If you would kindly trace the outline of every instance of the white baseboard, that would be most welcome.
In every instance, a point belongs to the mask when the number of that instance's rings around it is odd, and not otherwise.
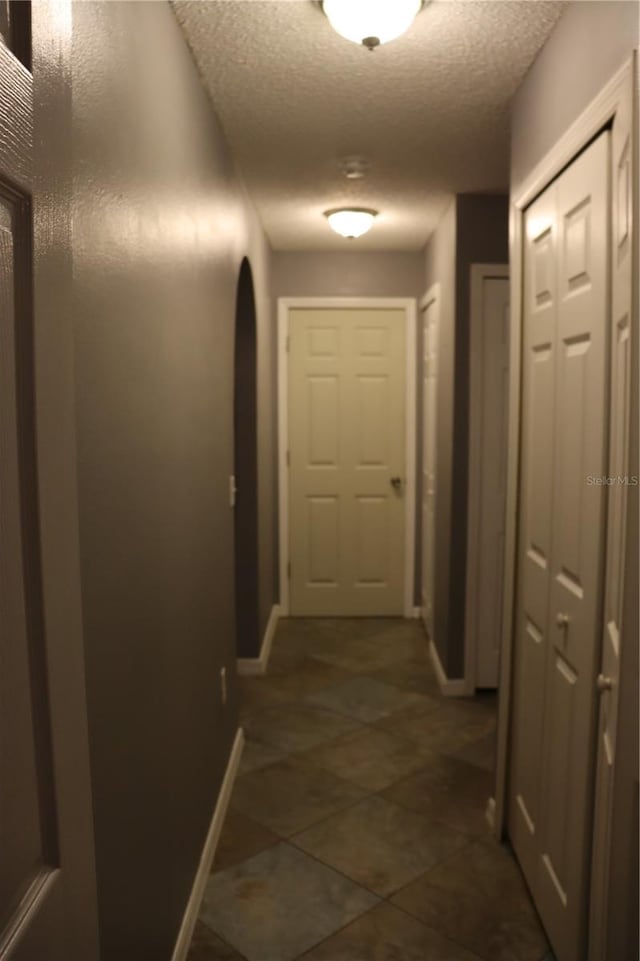
[[[496,803],[494,797],[489,797],[485,813],[485,817],[492,831],[495,831],[495,817]]]
[[[273,640],[280,615],[280,609],[279,605],[273,605],[261,646],[260,656],[253,658],[237,658],[237,670],[240,675],[261,675],[266,673]]]
[[[468,688],[464,678],[450,679],[447,676],[442,665],[436,646],[433,640],[429,640],[429,651],[441,692],[444,696],[451,697],[460,697],[469,696]]]
[[[201,904],[220,834],[226,814],[244,745],[244,734],[242,728],[238,728],[221,788],[202,852],[199,864],[173,953],[171,961],[185,961],[190,947]]]
[[[422,608],[415,605],[412,609],[412,615],[411,615],[413,619],[420,619],[422,616]]]

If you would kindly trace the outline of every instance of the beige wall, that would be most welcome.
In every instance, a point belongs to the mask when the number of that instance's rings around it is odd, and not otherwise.
[[[219,127],[170,6],[164,3],[84,3],[73,4],[74,303],[82,582],[100,919],[103,961],[169,961],[237,726],[233,585],[233,519],[228,500],[228,478],[233,469],[232,409],[235,296],[241,257],[249,255],[255,282],[258,319],[261,615],[265,624],[273,599],[273,418],[271,312],[268,245],[234,174]],[[219,670],[228,667],[229,703],[221,706]]]

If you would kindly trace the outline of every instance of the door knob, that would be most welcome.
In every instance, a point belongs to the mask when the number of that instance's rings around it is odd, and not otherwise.
[[[567,629],[569,625],[570,621],[569,616],[565,613],[557,613],[556,618],[556,624],[559,628],[563,629]]]
[[[596,681],[596,685],[598,692],[603,693],[612,689],[613,685],[613,679],[609,677],[602,674],[599,674]]]
[[[396,492],[400,492],[402,485],[402,477],[392,477],[390,480],[391,485]]]

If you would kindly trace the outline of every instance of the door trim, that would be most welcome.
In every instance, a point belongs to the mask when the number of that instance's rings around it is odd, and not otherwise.
[[[477,579],[480,513],[480,483],[482,436],[481,402],[482,398],[481,353],[482,345],[479,322],[482,316],[482,282],[488,278],[509,279],[509,264],[479,264],[471,264],[470,272],[469,357],[469,449],[468,482],[467,558],[466,571],[464,693],[471,696],[475,693],[477,672],[477,641],[476,618],[470,615],[476,606],[478,585]]]
[[[434,472],[436,479],[436,487],[434,497],[434,519],[436,515],[437,503],[437,431],[438,417],[437,394],[437,368],[441,318],[441,283],[437,281],[431,285],[420,299],[418,305],[420,320],[420,355],[418,359],[420,375],[420,385],[422,401],[422,408],[420,412],[420,437],[416,439],[420,446],[420,472],[419,483],[416,495],[416,521],[420,518],[420,586],[420,615],[426,632],[433,644],[436,653],[433,609],[431,613],[431,627],[427,622],[427,609],[424,585],[426,561],[424,554],[424,466],[425,452],[424,433],[425,429],[424,414],[425,344],[424,315],[431,305],[435,305],[436,317],[435,323],[436,335],[436,405],[435,426],[436,436],[434,466]],[[433,595],[435,595],[435,574],[434,576]]]
[[[612,78],[527,177],[512,187],[510,206],[510,258],[511,272],[509,410],[506,511],[503,619],[499,689],[500,693],[497,731],[495,833],[499,840],[505,835],[506,824],[510,737],[512,706],[513,640],[515,626],[518,519],[520,476],[519,465],[520,461],[522,352],[524,219],[526,208],[589,143],[592,139],[614,120],[627,98],[633,97],[636,60],[635,53]],[[637,247],[637,228],[631,242]],[[634,142],[637,143],[637,127],[634,131]]]
[[[405,313],[406,346],[405,351],[405,475],[406,479],[405,496],[404,598],[403,605],[405,618],[412,618],[414,609],[416,486],[416,405],[417,401],[416,338],[417,314],[415,298],[353,297],[280,297],[278,301],[278,379],[277,392],[278,426],[279,579],[280,587],[280,612],[283,617],[289,616],[289,480],[287,453],[289,444],[288,415],[288,376],[289,370],[287,345],[289,326],[289,312],[296,308],[327,308],[402,309]]]

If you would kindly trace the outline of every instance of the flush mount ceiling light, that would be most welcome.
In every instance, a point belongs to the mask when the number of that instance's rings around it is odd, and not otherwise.
[[[331,228],[340,235],[346,238],[353,239],[362,236],[370,229],[378,212],[374,210],[362,208],[344,208],[325,211],[324,215],[327,219]]]
[[[334,30],[346,39],[365,46],[371,51],[378,46],[395,39],[407,31],[423,5],[423,0],[323,0],[322,7]]]

